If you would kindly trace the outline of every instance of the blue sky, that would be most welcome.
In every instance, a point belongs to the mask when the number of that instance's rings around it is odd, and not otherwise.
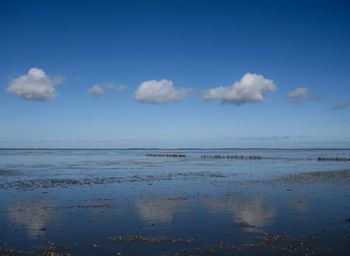
[[[0,4],[0,147],[265,147],[350,147],[350,4],[346,1],[10,1],[3,0]]]

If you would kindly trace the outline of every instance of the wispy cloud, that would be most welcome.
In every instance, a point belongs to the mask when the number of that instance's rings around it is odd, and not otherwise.
[[[108,90],[113,90],[117,92],[122,92],[127,90],[129,88],[125,85],[116,85],[112,83],[105,83],[104,86],[105,89]]]
[[[88,91],[90,95],[97,97],[107,93],[107,91],[123,92],[123,91],[127,90],[128,87],[125,85],[116,85],[112,83],[108,82],[109,83],[104,83],[103,85],[95,84],[94,85],[90,87]]]
[[[334,104],[331,109],[333,111],[338,111],[343,110],[349,108],[350,108],[350,99],[342,101],[341,101]]]
[[[134,94],[134,98],[138,101],[142,103],[159,104],[163,104],[183,100],[189,93],[191,89],[185,88],[178,88],[180,89],[175,88],[173,82],[170,80],[151,80],[147,81],[144,81],[137,89]]]
[[[272,92],[276,90],[276,86],[273,81],[265,78],[262,75],[247,73],[238,81],[237,81],[230,86],[224,86],[213,88],[208,90],[203,93],[203,99],[207,101],[212,100],[218,100],[224,103],[228,103],[236,105],[240,105],[248,103],[252,103],[261,102],[265,99],[265,94],[268,92]]]
[[[104,89],[100,86],[96,84],[92,86],[91,86],[89,90],[88,91],[89,94],[96,97],[100,96],[104,94]]]
[[[307,138],[311,138],[311,136],[307,135],[298,135],[297,138],[301,138],[302,139]]]
[[[283,136],[252,136],[234,137],[233,139],[237,140],[246,141],[261,141],[282,140],[286,140],[291,138],[291,136],[290,135],[287,135]]]
[[[51,77],[47,75],[43,69],[35,68],[30,68],[27,74],[18,77],[10,81],[7,91],[16,95],[21,98],[27,100],[40,101],[44,101],[52,99],[56,97],[57,95],[56,89],[56,85],[63,83],[63,76],[55,76]]]
[[[294,90],[289,92],[286,97],[290,102],[299,104],[305,102],[305,101],[314,100],[318,99],[320,97],[315,96],[310,94],[309,89],[306,87],[298,87],[300,88],[295,88]]]

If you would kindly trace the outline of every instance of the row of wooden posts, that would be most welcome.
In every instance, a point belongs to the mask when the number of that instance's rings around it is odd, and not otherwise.
[[[218,155],[201,155],[201,159],[228,159],[247,160],[259,160],[263,159],[263,157],[256,155],[220,155],[216,154]],[[344,157],[322,157],[312,158],[309,157],[304,159],[307,160],[328,161],[350,161],[350,158]],[[184,158],[187,156],[184,154],[175,154],[177,153],[171,154],[158,154],[160,153],[155,154],[147,153],[146,156],[149,157],[159,157],[180,158]]]

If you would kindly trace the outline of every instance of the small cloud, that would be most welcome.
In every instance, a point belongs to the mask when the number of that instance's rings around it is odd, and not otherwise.
[[[272,80],[266,79],[261,75],[246,73],[241,79],[230,86],[224,86],[213,88],[208,90],[203,93],[203,99],[207,101],[212,100],[219,100],[223,103],[228,103],[233,104],[239,106],[248,103],[262,102],[264,100],[266,92],[272,92],[276,90],[276,86]]]
[[[115,89],[117,92],[122,92],[126,90],[127,90],[128,87],[125,85],[117,85],[116,84]]]
[[[115,85],[112,83],[106,83],[104,86],[105,89],[110,90],[114,90],[118,92],[122,92],[126,90],[127,90],[128,87],[125,85]]]
[[[21,98],[26,100],[43,101],[49,100],[55,98],[57,94],[55,87],[57,85],[63,83],[63,76],[57,76],[51,77],[47,75],[43,69],[35,68],[30,68],[27,74],[18,77],[12,80],[11,81],[7,89],[7,91],[16,95]]]
[[[97,97],[104,94],[104,89],[100,86],[96,84],[92,86],[88,91],[89,94],[93,96]]]
[[[285,135],[283,136],[269,136],[265,137],[261,136],[254,136],[238,137],[234,137],[235,140],[248,141],[270,141],[275,140],[273,141],[280,140],[286,140],[291,138],[291,136],[289,135]]]
[[[183,100],[187,96],[191,89],[186,88],[182,88],[176,89],[173,84],[172,80],[150,80],[148,81],[144,81],[137,89],[134,94],[134,98],[138,101],[142,103],[159,104],[163,104]]]
[[[299,135],[296,137],[301,138],[310,138],[312,136],[306,135]]]
[[[332,106],[331,110],[333,111],[337,111],[347,109],[345,108],[350,108],[350,99],[349,99],[347,100],[346,100],[338,102]]]
[[[292,91],[287,94],[287,100],[291,101],[291,102],[299,104],[306,101],[313,100],[317,99],[319,97],[311,96],[307,87],[298,87],[300,88],[296,88]]]

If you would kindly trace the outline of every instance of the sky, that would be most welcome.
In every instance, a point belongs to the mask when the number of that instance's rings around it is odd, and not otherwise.
[[[117,148],[152,147],[172,148],[187,147],[276,147],[281,148],[326,147],[350,147],[350,14],[350,3],[346,1],[171,1],[35,1],[1,0],[0,5],[0,148],[19,147],[72,148]]]

